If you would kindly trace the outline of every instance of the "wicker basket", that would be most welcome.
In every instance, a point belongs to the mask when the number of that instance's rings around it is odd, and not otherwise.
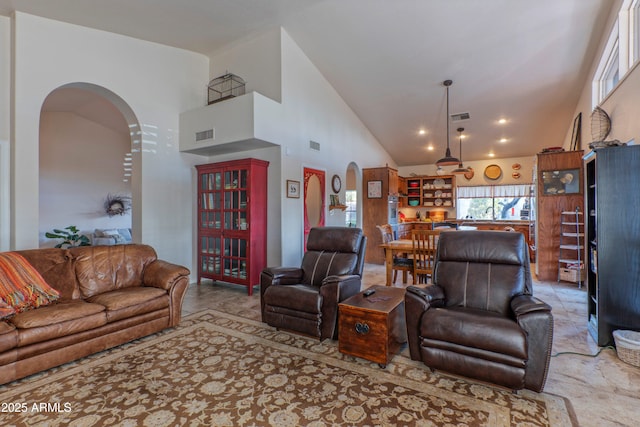
[[[618,357],[623,361],[636,367],[640,367],[640,332],[625,330],[614,330],[613,335],[616,346]]]
[[[584,269],[564,268],[559,268],[559,280],[564,281],[576,283],[580,281],[584,281]]]

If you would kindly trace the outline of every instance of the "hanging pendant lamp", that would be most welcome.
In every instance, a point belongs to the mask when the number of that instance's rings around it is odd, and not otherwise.
[[[445,80],[443,83],[446,88],[446,105],[447,135],[447,146],[445,156],[436,162],[436,166],[448,166],[460,164],[460,160],[454,157],[452,157],[449,145],[450,135],[450,128],[449,123],[450,119],[449,110],[449,88],[452,84],[452,80]]]
[[[460,161],[457,168],[451,171],[454,174],[463,174],[469,172],[468,168],[464,167],[462,160],[462,133],[465,129],[461,127],[456,130],[459,132],[459,139],[460,149],[459,153],[460,157]]]

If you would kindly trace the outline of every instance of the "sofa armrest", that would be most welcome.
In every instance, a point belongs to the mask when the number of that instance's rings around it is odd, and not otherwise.
[[[143,285],[155,287],[168,290],[181,278],[189,276],[190,272],[187,268],[164,261],[160,260],[156,260],[148,265],[143,272]]]
[[[547,378],[548,370],[552,347],[553,333],[553,319],[550,306],[542,301],[530,295],[520,295],[512,299],[511,303],[511,307],[515,315],[517,323],[525,332],[527,336],[528,359],[525,371],[525,388],[538,392],[542,391]]]
[[[170,299],[170,313],[169,326],[177,326],[181,320],[182,304],[189,282],[189,276],[190,272],[187,268],[164,261],[160,260],[155,260],[146,267],[143,273],[143,285],[163,289],[167,291]]]
[[[434,285],[426,286],[407,286],[405,296],[405,313],[407,329],[407,336],[411,359],[416,360],[421,360],[420,349],[420,326],[423,313],[433,306],[443,306],[445,297],[444,291],[441,287]]]

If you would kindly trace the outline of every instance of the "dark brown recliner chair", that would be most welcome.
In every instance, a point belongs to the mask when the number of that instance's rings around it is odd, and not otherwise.
[[[366,238],[360,228],[334,227],[317,227],[310,230],[307,242],[307,248],[300,268],[276,267],[267,268],[262,271],[260,284],[262,321],[274,327],[295,331],[317,337],[321,340],[328,338],[337,339],[337,331],[338,303],[360,291],[366,244]]]
[[[498,231],[457,231],[441,233],[436,255],[433,285],[424,287],[409,286],[405,296],[405,305],[410,355],[413,360],[420,360],[433,370],[437,369],[489,382],[516,390],[524,388],[539,392],[543,389],[548,371],[553,333],[553,320],[550,306],[532,296],[532,282],[527,246],[523,234]]]

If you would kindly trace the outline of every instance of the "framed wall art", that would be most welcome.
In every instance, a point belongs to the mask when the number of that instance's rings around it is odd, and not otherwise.
[[[287,198],[300,198],[300,181],[288,180],[286,182],[286,194]]]
[[[568,169],[564,170],[542,171],[543,195],[551,195],[574,194],[581,192],[580,177],[580,169]]]
[[[378,180],[374,181],[368,181],[367,186],[368,192],[367,194],[369,199],[376,198],[382,198],[382,182],[381,180]]]

